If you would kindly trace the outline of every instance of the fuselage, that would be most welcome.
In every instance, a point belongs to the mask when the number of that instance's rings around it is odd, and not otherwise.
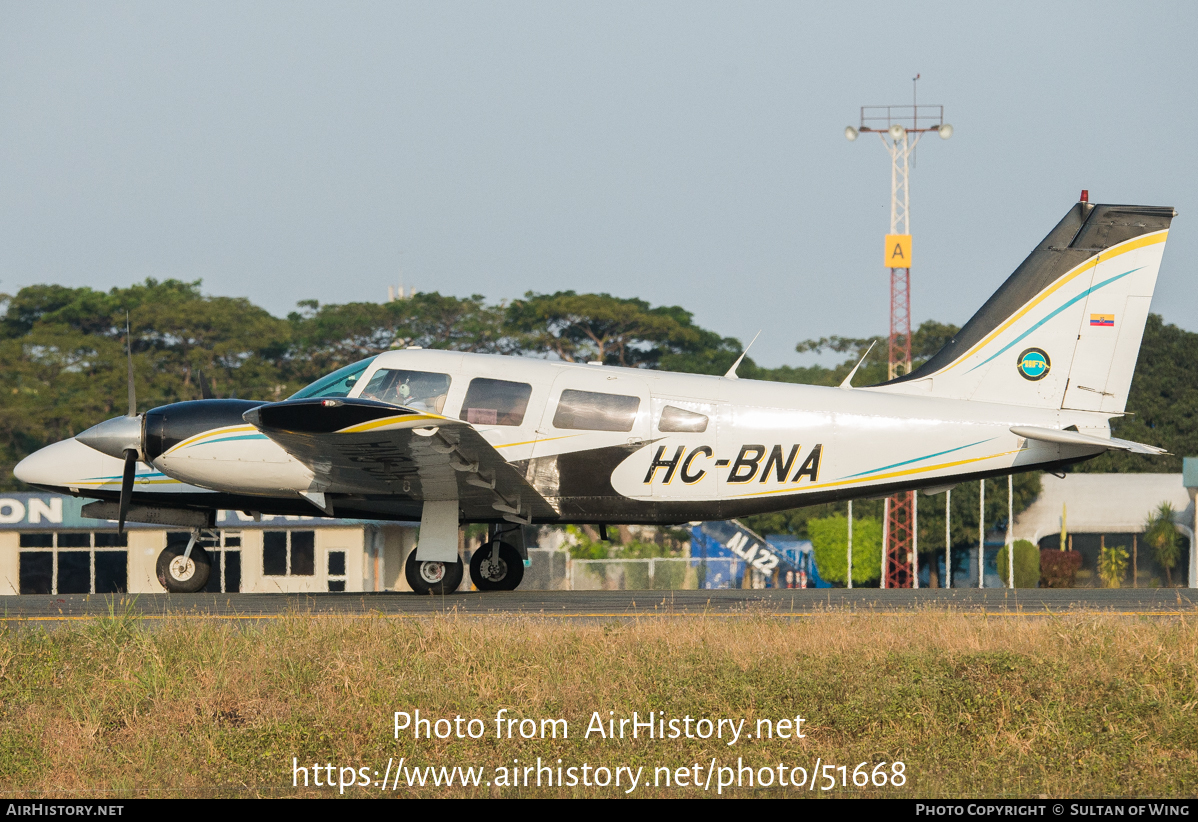
[[[1054,468],[1094,456],[1102,449],[1026,440],[1011,432],[1012,425],[1109,433],[1107,414],[899,394],[891,387],[843,389],[445,351],[407,349],[386,352],[374,358],[353,382],[347,396],[372,398],[468,423],[550,503],[561,522],[612,522],[671,523],[728,518],[844,499],[880,496],[900,490],[951,485],[964,479]],[[147,465],[139,466],[133,501],[176,500],[189,504],[277,513],[311,512],[311,503],[301,495],[313,488],[315,472],[240,417],[247,404],[210,400],[209,422],[195,422],[197,402],[156,409],[165,420],[190,418],[186,435],[153,440],[147,421]],[[18,466],[17,476],[28,483],[85,496],[110,499],[119,491],[121,462],[71,440],[37,452]],[[362,493],[362,489],[321,486],[336,516],[420,519],[420,502],[403,496]]]

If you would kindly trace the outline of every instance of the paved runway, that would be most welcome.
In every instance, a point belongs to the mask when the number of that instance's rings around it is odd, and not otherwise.
[[[75,621],[129,609],[151,620],[173,615],[221,619],[266,619],[289,615],[339,615],[411,618],[439,615],[587,619],[710,615],[724,617],[760,615],[805,616],[828,611],[913,615],[924,609],[1003,615],[1088,614],[1120,614],[1166,616],[1198,612],[1198,591],[1187,589],[1029,589],[1013,591],[998,589],[956,589],[950,590],[809,589],[799,590],[574,591],[525,591],[494,593],[460,593],[443,597],[389,593],[299,594],[77,595],[0,597],[0,621],[6,623]]]

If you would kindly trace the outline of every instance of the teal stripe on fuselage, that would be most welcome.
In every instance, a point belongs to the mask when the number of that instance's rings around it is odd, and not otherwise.
[[[860,477],[880,472],[937,457],[980,444],[991,441],[996,438],[988,438],[988,439],[920,457],[865,471],[857,474],[840,477],[840,479],[848,479]]]

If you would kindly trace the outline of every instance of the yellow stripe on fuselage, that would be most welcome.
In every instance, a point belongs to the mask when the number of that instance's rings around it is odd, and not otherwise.
[[[1010,451],[974,458],[954,461],[918,468],[908,469],[861,478],[852,478],[797,487],[784,488],[761,492],[735,495],[736,498],[751,497],[758,497],[783,493],[799,493],[818,489],[857,485],[863,487],[869,487],[864,484],[880,480],[914,475],[969,464],[1018,453],[1024,449],[1015,449]]]

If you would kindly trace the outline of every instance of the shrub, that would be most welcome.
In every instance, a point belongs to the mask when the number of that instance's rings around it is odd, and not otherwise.
[[[1040,552],[1033,543],[1027,540],[1016,540],[1014,544],[1014,554],[1015,588],[1034,588],[1038,586],[1041,574]],[[997,565],[1000,577],[1005,585],[1009,585],[1008,573],[1009,565],[1006,544],[999,551],[997,559]]]
[[[1040,553],[1041,585],[1048,588],[1070,588],[1074,587],[1075,576],[1081,564],[1082,560],[1080,553],[1073,551],[1062,551],[1055,549],[1042,549]]]
[[[809,520],[807,524],[808,534],[812,542],[819,575],[826,581],[845,584],[847,568],[847,517],[839,515]],[[879,580],[881,573],[882,524],[879,520],[872,518],[853,519],[853,584],[858,585]]]
[[[1151,547],[1156,561],[1166,572],[1168,585],[1172,587],[1171,571],[1176,565],[1180,556],[1180,542],[1174,519],[1175,511],[1169,502],[1162,502],[1154,512],[1147,518],[1144,540]]]
[[[1111,588],[1119,588],[1127,572],[1129,553],[1121,546],[1105,546],[1101,548],[1098,564],[1099,575],[1103,582],[1104,587]]]

